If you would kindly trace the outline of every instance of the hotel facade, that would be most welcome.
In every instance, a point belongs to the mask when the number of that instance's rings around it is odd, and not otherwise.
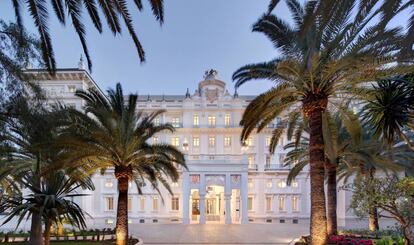
[[[309,173],[306,167],[289,186],[285,183],[290,168],[282,165],[286,153],[282,146],[288,142],[284,135],[281,139],[273,156],[268,150],[272,131],[277,127],[282,127],[277,119],[261,132],[252,134],[243,146],[240,142],[241,127],[239,123],[245,108],[255,96],[238,95],[237,92],[230,94],[226,88],[226,83],[220,80],[216,70],[207,70],[190,94],[188,89],[181,95],[169,95],[167,90],[164,95],[139,96],[138,110],[149,112],[162,109],[166,111],[154,121],[158,123],[171,123],[177,130],[173,133],[163,133],[152,138],[152,142],[165,142],[174,145],[185,153],[188,170],[179,169],[180,177],[179,182],[171,183],[173,195],[162,189],[160,196],[150,185],[143,185],[143,194],[139,196],[135,184],[130,184],[128,204],[130,224],[146,223],[172,223],[195,224],[215,223],[230,224],[263,223],[300,223],[309,222],[310,212],[310,194]],[[76,90],[94,89],[102,91],[80,62],[79,67],[72,69],[58,69],[54,76],[43,70],[27,70],[45,92],[49,104],[60,103],[82,110],[85,101],[74,95]],[[117,183],[112,171],[108,170],[105,174],[96,173],[93,177],[95,191],[81,191],[87,195],[76,200],[88,214],[88,228],[114,227],[116,218]],[[350,194],[339,190],[338,197],[338,218],[340,226],[345,226],[346,218],[355,218],[346,210]]]

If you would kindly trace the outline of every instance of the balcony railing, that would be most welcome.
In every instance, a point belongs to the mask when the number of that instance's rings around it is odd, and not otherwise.
[[[248,170],[254,171],[258,171],[258,165],[256,164],[251,164],[249,165],[248,166]]]
[[[285,170],[289,170],[290,168],[288,166],[286,167],[281,164],[266,164],[264,170],[266,171],[270,171]]]

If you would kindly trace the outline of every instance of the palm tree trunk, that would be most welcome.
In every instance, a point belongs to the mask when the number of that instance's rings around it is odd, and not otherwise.
[[[369,230],[372,231],[378,231],[379,229],[378,214],[377,207],[374,206],[369,208],[369,215],[368,219],[369,223]]]
[[[309,148],[310,166],[311,203],[311,221],[310,228],[311,244],[316,245],[321,245],[326,244],[327,240],[326,200],[325,198],[324,183],[325,172],[324,168],[325,162],[324,146],[322,124],[322,109],[320,108],[310,110],[309,114],[310,140]]]
[[[368,219],[369,223],[369,230],[372,231],[377,231],[379,230],[378,211],[376,206],[374,202],[371,207],[369,209],[369,215]],[[371,168],[369,171],[369,173],[368,178],[372,179],[375,178],[375,174],[376,170],[375,168]]]
[[[50,243],[51,229],[52,223],[49,221],[47,221],[45,225],[44,240],[44,245],[50,245]]]
[[[30,237],[29,244],[32,245],[41,245],[43,244],[42,235],[42,218],[40,214],[36,212],[34,212],[32,213],[31,224]]]
[[[115,168],[115,175],[117,179],[118,183],[118,193],[119,191],[118,200],[117,212],[116,231],[116,245],[127,245],[128,241],[128,186],[130,177],[132,174],[132,169],[127,167],[120,166]]]
[[[337,234],[337,191],[336,166],[332,164],[328,163],[327,164],[327,169],[328,173],[327,182],[328,187],[327,188],[327,203],[328,203],[327,207],[328,211],[327,220],[327,229],[328,235],[333,235]]]
[[[32,212],[31,227],[30,234],[29,245],[41,245],[43,244],[42,233],[42,215],[38,212],[34,211],[36,212]],[[33,177],[35,178],[36,184],[38,189],[41,189],[40,176],[40,166],[41,154],[40,151],[37,155],[36,160],[37,158],[35,171]]]
[[[58,236],[62,236],[64,235],[64,231],[62,222],[58,222],[57,225],[57,232]]]

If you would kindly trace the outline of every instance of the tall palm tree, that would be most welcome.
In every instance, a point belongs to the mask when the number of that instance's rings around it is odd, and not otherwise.
[[[328,111],[323,114],[323,133],[325,148],[325,175],[327,186],[327,234],[332,235],[337,233],[337,170],[340,165],[345,153],[348,151],[349,145],[360,140],[361,129],[357,117],[350,112],[345,110],[332,115]],[[304,121],[298,121],[301,123],[288,123],[287,132],[288,139],[293,141],[285,145],[283,149],[288,150],[284,164],[291,167],[287,180],[288,185],[309,163],[309,131]]]
[[[395,60],[394,54],[401,50],[399,44],[404,40],[400,28],[384,28],[390,19],[382,18],[373,24],[375,17],[381,15],[381,10],[375,7],[379,1],[337,1],[333,2],[327,0],[307,1],[304,6],[297,0],[286,0],[293,19],[293,26],[276,16],[270,13],[263,15],[253,26],[253,31],[265,34],[271,41],[280,54],[277,58],[269,62],[247,65],[240,68],[232,75],[237,88],[249,80],[258,79],[268,79],[275,82],[274,87],[254,99],[245,110],[241,123],[243,129],[241,140],[245,140],[253,130],[260,131],[278,116],[301,113],[308,119],[310,145],[309,150],[311,193],[311,224],[310,229],[312,244],[325,244],[327,239],[325,198],[324,187],[324,172],[325,159],[322,123],[322,115],[327,107],[339,105],[345,99],[350,96],[350,91],[360,83],[371,81],[388,73],[396,72],[397,68],[383,65]],[[276,128],[273,134],[272,141],[276,143],[283,130]]]
[[[48,69],[52,71],[56,68],[56,64],[54,54],[51,38],[49,32],[48,18],[51,12],[48,6],[50,4],[58,20],[62,25],[66,25],[66,19],[70,17],[71,23],[79,37],[83,49],[88,62],[89,69],[92,69],[92,63],[90,58],[85,36],[86,32],[84,23],[82,19],[82,13],[85,8],[96,30],[101,34],[103,30],[103,26],[99,12],[102,12],[109,28],[113,35],[121,34],[122,29],[120,21],[124,21],[128,31],[134,43],[141,61],[145,61],[145,54],[134,28],[131,14],[129,9],[127,0],[34,0],[25,0],[25,6],[32,17],[40,37],[43,60]],[[153,15],[154,15],[161,25],[164,20],[163,0],[149,0]],[[17,23],[22,27],[22,19],[21,14],[22,4],[20,0],[12,0]],[[142,0],[134,0],[136,7],[139,11],[143,10]]]
[[[177,166],[186,167],[183,154],[176,148],[168,144],[149,144],[150,139],[156,134],[163,131],[174,132],[174,127],[170,124],[156,125],[153,120],[165,111],[160,110],[147,114],[137,111],[137,95],[131,93],[126,100],[120,84],[116,84],[116,90],[108,90],[108,101],[105,96],[94,90],[84,91],[77,91],[75,94],[86,101],[85,112],[73,111],[73,123],[67,128],[67,132],[62,134],[63,139],[60,143],[69,148],[68,159],[67,164],[72,167],[79,167],[89,171],[93,170],[113,168],[115,177],[118,182],[118,199],[116,229],[116,245],[126,245],[128,237],[128,211],[127,207],[128,195],[128,185],[131,180],[136,181],[139,193],[141,193],[141,183],[146,180],[160,193],[160,182],[171,194],[172,192],[167,178],[177,181],[179,177]]]
[[[44,221],[45,228],[44,231],[44,245],[50,245],[51,225],[62,223],[63,220],[67,221],[72,225],[82,229],[86,228],[85,213],[77,203],[72,199],[84,195],[76,192],[78,188],[86,188],[92,190],[94,189],[91,179],[82,172],[76,171],[69,176],[63,171],[58,171],[45,175],[40,181],[40,189],[38,183],[38,176],[35,172],[29,171],[24,174],[21,182],[23,187],[30,191],[28,195],[10,195],[1,203],[1,207],[10,212],[3,223],[4,224],[16,217],[19,217],[17,227],[19,226],[22,220],[29,217],[34,213],[40,213]]]
[[[367,127],[361,127],[358,121],[353,118],[349,120],[342,118],[341,120],[337,115],[333,117],[325,113],[323,118],[324,124],[325,157],[327,162],[336,167],[330,171],[328,170],[326,174],[327,183],[328,227],[329,234],[335,233],[336,223],[336,194],[337,190],[336,179],[347,181],[349,177],[362,178],[373,178],[377,169],[387,172],[391,171],[394,172],[404,169],[407,161],[412,162],[412,154],[407,154],[406,148],[398,148],[389,149],[385,147],[383,143],[377,141],[372,132]],[[309,148],[309,139],[303,135],[301,141],[288,143],[285,147],[288,152],[285,161],[285,165],[293,166],[288,176],[288,183],[290,183],[302,170],[309,162],[308,152]],[[369,216],[369,224],[370,230],[374,230],[378,229],[378,219],[376,207],[372,206]]]
[[[33,185],[37,185],[38,190],[41,188],[41,177],[49,172],[44,168],[62,160],[62,148],[57,148],[53,143],[58,134],[58,129],[62,126],[61,122],[65,122],[66,112],[62,110],[58,109],[49,110],[44,107],[41,101],[28,100],[24,97],[20,96],[15,98],[10,104],[12,113],[8,116],[1,115],[0,119],[5,125],[5,129],[0,132],[1,147],[0,160],[2,164],[0,171],[1,173],[0,177],[2,183],[8,183],[11,188],[17,191],[18,185],[26,172],[33,172]],[[42,216],[39,210],[31,210],[31,221],[30,244],[42,244]]]

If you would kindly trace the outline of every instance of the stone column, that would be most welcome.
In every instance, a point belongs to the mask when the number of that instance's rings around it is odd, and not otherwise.
[[[230,174],[226,174],[225,185],[225,196],[224,194],[225,200],[225,224],[231,224],[231,196],[232,192],[231,185],[231,176]]]
[[[199,203],[200,217],[199,222],[200,224],[204,224],[206,223],[205,212],[205,196],[206,194],[205,193],[201,194],[200,192],[199,199]]]
[[[188,172],[184,172],[183,175],[183,192],[182,196],[183,204],[183,224],[188,224],[190,223],[189,212],[189,200],[191,192],[190,187],[190,183],[189,174]]]
[[[242,173],[241,178],[240,194],[241,204],[241,223],[243,224],[247,224],[248,222],[248,178],[247,173]]]
[[[200,174],[200,178],[199,193],[199,198],[200,216],[199,222],[200,224],[204,224],[206,223],[205,212],[205,199],[206,191],[205,180],[205,176],[204,174]]]
[[[225,194],[225,206],[226,204],[225,213],[225,224],[231,224],[231,194]]]

